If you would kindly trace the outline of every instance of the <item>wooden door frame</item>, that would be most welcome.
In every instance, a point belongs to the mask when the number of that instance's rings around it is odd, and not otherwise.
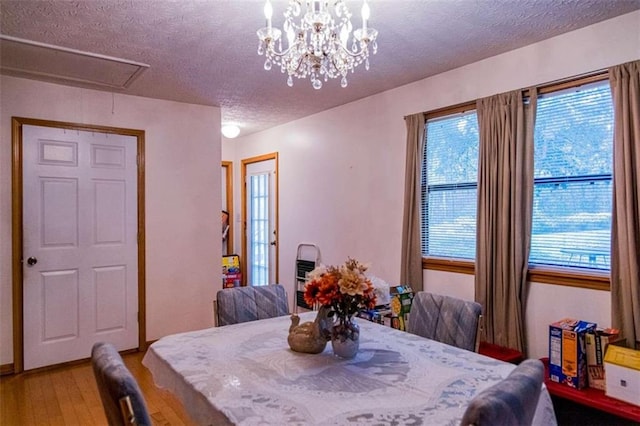
[[[226,183],[226,199],[227,211],[229,215],[229,228],[227,236],[227,254],[233,254],[233,227],[234,229],[233,222],[233,176],[233,163],[230,161],[222,161],[221,166],[225,169]]]
[[[242,194],[242,232],[241,236],[242,240],[242,253],[244,261],[241,262],[242,278],[242,284],[247,286],[247,242],[246,238],[247,222],[247,211],[246,198],[247,194],[246,181],[246,169],[249,164],[270,160],[275,160],[275,205],[276,214],[275,221],[276,236],[275,257],[275,276],[276,284],[279,280],[279,245],[280,240],[279,219],[279,167],[278,152],[270,153],[241,160],[241,180],[242,184],[241,188]]]
[[[138,351],[146,350],[146,310],[145,231],[145,132],[140,130],[93,125],[18,117],[12,117],[12,298],[13,320],[13,370],[5,372],[19,373],[24,370],[24,329],[23,316],[24,312],[22,259],[23,253],[23,191],[22,164],[23,126],[28,125],[115,134],[135,137],[137,141],[137,178],[138,266]]]

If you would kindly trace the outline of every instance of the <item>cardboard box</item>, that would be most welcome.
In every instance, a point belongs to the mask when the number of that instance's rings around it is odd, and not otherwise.
[[[549,346],[549,370],[550,380],[555,382],[562,383],[577,389],[583,388],[587,386],[587,371],[586,348],[585,336],[587,332],[592,331],[596,329],[596,324],[590,322],[582,321],[570,318],[565,318],[550,325]]]
[[[586,334],[587,371],[588,373],[588,386],[600,390],[605,390],[605,381],[604,358],[606,351],[608,345],[619,341],[619,337],[618,330],[608,329],[598,329]]]
[[[223,277],[223,288],[227,288],[240,287],[241,285],[242,277],[241,273],[230,273],[228,274],[224,274]]]
[[[223,288],[237,287],[241,285],[242,277],[240,270],[240,261],[238,255],[227,255],[222,257],[222,284]]]
[[[605,355],[606,384],[606,388],[605,392],[607,396],[618,399],[640,406],[640,351],[615,345],[609,345]]]
[[[358,317],[362,318],[375,323],[386,325],[390,325],[390,320],[385,321],[385,318],[390,318],[390,309],[386,308],[377,308],[370,310],[365,310],[358,313]]]
[[[410,286],[396,286],[390,288],[391,298],[390,306],[391,310],[391,327],[401,330],[406,331],[408,320],[414,294]]]
[[[224,275],[230,273],[236,273],[240,272],[240,264],[239,255],[232,254],[234,255],[228,255],[222,256],[222,274]]]

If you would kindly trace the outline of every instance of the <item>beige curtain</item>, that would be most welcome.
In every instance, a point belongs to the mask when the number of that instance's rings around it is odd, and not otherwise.
[[[421,167],[425,145],[425,117],[423,113],[418,113],[405,118],[407,133],[405,183],[404,211],[403,220],[401,270],[401,275],[400,279],[402,284],[409,284],[416,292],[423,289],[423,278],[421,244]]]
[[[611,252],[611,270],[612,326],[620,329],[630,346],[640,341],[640,163],[640,60],[609,68],[609,76],[614,106],[613,191]]]
[[[480,138],[478,183],[477,239],[476,254],[475,288],[476,300],[482,304],[485,321],[485,341],[526,352],[524,322],[526,299],[528,288],[526,278],[530,239],[532,198],[533,194],[533,122],[535,114],[536,96],[533,89],[525,123],[525,109],[521,90],[477,100],[477,109]]]

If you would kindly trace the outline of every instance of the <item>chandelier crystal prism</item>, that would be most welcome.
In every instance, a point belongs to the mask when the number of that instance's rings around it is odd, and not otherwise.
[[[363,0],[362,13],[362,27],[352,32],[351,14],[345,4],[344,0],[289,0],[289,4],[284,14],[283,30],[287,40],[287,47],[283,51],[282,31],[272,26],[273,9],[270,0],[266,0],[264,11],[267,26],[256,31],[259,39],[258,55],[265,55],[264,69],[268,71],[275,65],[280,67],[282,73],[288,73],[287,85],[293,86],[293,76],[300,79],[309,77],[314,89],[320,89],[327,80],[341,77],[341,87],[348,87],[347,74],[354,71],[356,67],[364,62],[365,68],[369,70],[369,46],[375,55],[377,51],[377,31],[367,25],[370,12],[367,0]],[[306,11],[302,15],[303,4]]]

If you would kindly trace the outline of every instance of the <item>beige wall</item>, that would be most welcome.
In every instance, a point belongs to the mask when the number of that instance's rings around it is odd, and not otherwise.
[[[236,139],[226,154],[238,164],[241,159],[274,151],[280,152],[280,282],[287,286],[293,304],[293,272],[297,243],[310,242],[320,245],[324,262],[330,264],[341,262],[349,255],[371,264],[371,271],[391,283],[397,283],[400,272],[405,150],[405,115],[449,106],[498,93],[587,73],[613,65],[640,58],[640,12],[635,12],[466,66],[259,133]],[[526,317],[529,333],[530,356],[545,356],[547,349],[546,336],[548,323],[565,316],[575,316],[609,325],[610,311],[609,293],[533,283]],[[428,271],[425,275],[426,289],[473,299],[473,277]]]
[[[212,300],[220,282],[219,258],[221,254],[219,217],[220,203],[220,176],[219,167],[221,155],[220,108],[185,104],[89,90],[2,76],[0,82],[0,255],[0,365],[13,363],[11,266],[11,116],[145,130],[146,136],[146,279],[147,339],[154,340],[171,333],[212,326]]]

